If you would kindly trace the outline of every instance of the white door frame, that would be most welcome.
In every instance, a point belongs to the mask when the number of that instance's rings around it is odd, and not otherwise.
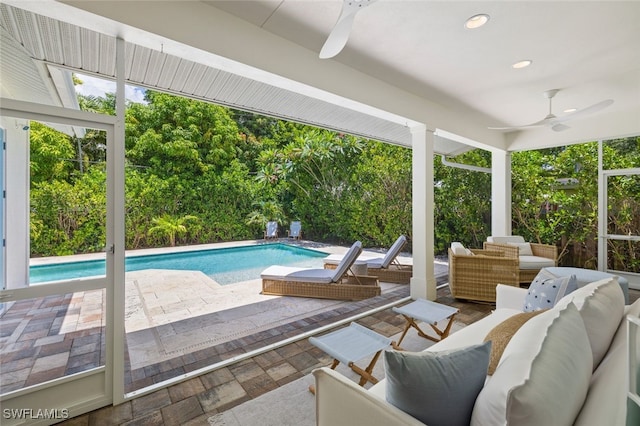
[[[640,168],[635,168],[604,170],[603,159],[603,141],[599,141],[598,146],[599,186],[598,215],[598,269],[604,271],[625,277],[629,282],[629,287],[640,290],[640,274],[624,271],[608,270],[608,241],[611,240],[640,242],[640,235],[617,235],[608,233],[608,178],[611,176],[623,176],[640,175]]]
[[[64,124],[103,130],[107,132],[107,179],[106,276],[102,277],[69,281],[0,291],[0,301],[12,301],[87,290],[106,289],[106,352],[105,365],[1,395],[0,400],[3,410],[18,410],[13,413],[22,413],[23,419],[3,417],[2,424],[49,424],[57,420],[51,418],[52,411],[37,420],[27,418],[43,412],[37,410],[61,410],[56,413],[73,417],[110,404],[122,402],[124,398],[123,380],[117,380],[114,387],[114,377],[124,377],[124,351],[114,351],[114,342],[124,342],[124,315],[114,315],[116,305],[124,306],[124,184],[123,167],[116,159],[124,150],[124,141],[116,137],[116,117],[50,106],[0,98],[0,116]]]

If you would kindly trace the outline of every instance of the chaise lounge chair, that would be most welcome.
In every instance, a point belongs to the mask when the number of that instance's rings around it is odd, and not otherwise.
[[[270,239],[277,239],[278,237],[278,223],[275,221],[270,221],[266,223],[266,228],[264,232],[264,238],[265,240]]]
[[[301,239],[302,235],[301,222],[299,221],[292,221],[290,225],[290,229],[286,232],[288,232],[288,238]]]
[[[378,277],[379,281],[394,283],[409,284],[412,274],[412,265],[403,265],[398,262],[397,257],[408,240],[405,236],[401,235],[394,243],[387,252],[385,256],[377,256],[363,255],[359,256],[358,261],[362,261],[367,263],[367,275]],[[325,269],[335,269],[342,259],[343,255],[331,255],[323,259]]]
[[[261,273],[262,283],[262,294],[271,295],[292,296],[348,300],[361,300],[380,295],[381,291],[377,277],[365,276],[347,275],[350,268],[362,250],[362,242],[356,241],[349,250],[335,270],[316,268],[303,268],[274,265],[266,269]]]

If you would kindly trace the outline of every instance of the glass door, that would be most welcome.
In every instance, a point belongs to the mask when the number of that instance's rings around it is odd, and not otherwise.
[[[116,250],[114,200],[117,193],[113,174],[114,126],[116,118],[10,100],[1,100],[0,116],[7,130],[4,172],[8,188],[4,220],[11,225],[5,234],[7,260],[2,263],[6,279],[0,297],[6,309],[1,313],[0,358],[0,402],[2,406],[2,425],[36,421],[52,423],[113,403],[123,391],[114,392],[114,370],[123,363],[114,356],[114,339],[118,329],[114,315],[114,298],[125,278],[116,278],[124,263],[123,249]],[[104,161],[89,174],[78,165],[87,160],[72,149],[64,130],[74,128],[95,130],[104,134]],[[93,272],[88,275],[84,273],[91,266]]]

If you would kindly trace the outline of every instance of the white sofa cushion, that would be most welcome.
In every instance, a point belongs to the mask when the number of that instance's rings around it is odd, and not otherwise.
[[[583,321],[576,307],[572,304],[565,308],[549,310],[527,321],[513,337],[506,348],[497,369],[478,396],[473,413],[471,425],[475,426],[512,424],[522,426],[557,425],[571,425],[579,412],[587,394],[593,361],[589,346],[589,342]]]
[[[592,376],[588,395],[581,411],[574,424],[576,426],[626,425],[626,421],[628,377],[627,342],[628,323],[626,319],[626,315],[640,317],[640,298],[631,305],[626,307],[624,316],[610,346],[609,350]]]
[[[593,370],[595,370],[606,353],[623,316],[624,310],[624,295],[615,278],[608,278],[587,285],[563,297],[557,304],[557,308],[561,309],[571,303],[575,304],[581,315],[587,331],[593,356]]]
[[[520,328],[531,318],[544,312],[543,310],[537,310],[535,311],[519,313],[508,318],[496,326],[485,336],[484,341],[492,341],[490,361],[487,375],[493,375],[499,363],[501,357],[506,347],[511,339]]]
[[[491,347],[491,343],[486,343],[448,351],[430,352],[410,352],[386,351],[384,357],[386,388],[386,401],[428,425],[468,426],[475,401],[485,382]]]

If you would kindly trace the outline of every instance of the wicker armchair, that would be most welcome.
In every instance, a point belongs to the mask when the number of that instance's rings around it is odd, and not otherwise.
[[[506,257],[503,252],[477,249],[470,250],[471,254],[456,254],[449,247],[449,284],[452,294],[455,298],[494,303],[496,299],[496,284],[502,284],[519,287],[519,276],[518,259],[514,257]]]
[[[507,237],[489,237],[487,241],[482,245],[485,250],[499,251],[503,252],[505,257],[516,257],[519,261],[519,275],[520,283],[526,284],[530,284],[542,268],[549,267],[555,267],[558,263],[558,251],[555,245],[532,243],[525,242],[523,237],[519,236],[511,236]]]

